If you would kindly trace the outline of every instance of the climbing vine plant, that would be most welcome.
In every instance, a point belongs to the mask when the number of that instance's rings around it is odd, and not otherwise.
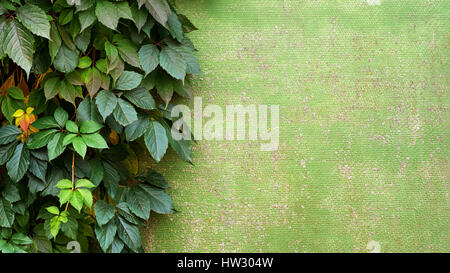
[[[0,91],[1,119],[0,138],[0,252],[68,252],[67,243],[77,242],[83,252],[143,252],[139,227],[146,225],[151,213],[168,214],[174,212],[172,200],[166,192],[168,184],[162,175],[151,169],[139,170],[137,152],[144,149],[158,163],[170,147],[185,161],[191,162],[191,143],[185,140],[174,140],[171,135],[172,124],[175,120],[170,116],[171,100],[175,93],[189,99],[193,95],[189,77],[200,73],[194,46],[185,34],[197,29],[186,17],[179,13],[173,0],[0,0]]]

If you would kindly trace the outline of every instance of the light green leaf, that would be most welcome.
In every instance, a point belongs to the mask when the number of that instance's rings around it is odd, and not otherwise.
[[[60,189],[72,189],[73,187],[72,182],[69,180],[67,179],[63,179],[59,181],[55,187],[56,187]]]
[[[61,223],[58,216],[54,216],[50,221],[50,231],[53,238],[56,238],[57,234],[58,234],[60,229]]]
[[[87,149],[87,147],[82,138],[80,137],[82,136],[77,136],[72,140],[72,144],[76,152],[83,158],[85,157]]]
[[[164,155],[168,147],[168,139],[166,135],[166,132],[163,126],[158,122],[153,120],[151,121],[148,129],[144,137],[145,144],[152,157],[154,158],[156,162],[160,161]]]
[[[57,215],[59,215],[60,211],[59,211],[58,207],[54,206],[49,206],[51,207],[47,207],[46,210],[52,214]]]
[[[81,124],[80,131],[83,134],[87,134],[94,133],[98,131],[105,126],[92,120],[88,120],[86,121],[85,121]]]
[[[83,195],[77,190],[72,192],[74,193],[73,194],[70,200],[70,204],[76,209],[80,212],[83,206],[84,200]]]
[[[78,126],[74,121],[68,120],[66,123],[65,127],[67,131],[68,131],[72,133],[77,134],[78,132]],[[67,137],[68,136],[64,137],[67,138]]]
[[[84,56],[80,58],[78,64],[78,68],[82,68],[81,69],[87,68],[91,66],[92,62],[91,58],[88,56]]]
[[[92,207],[93,199],[92,194],[89,190],[85,189],[78,189],[77,192],[78,192],[83,196],[83,200],[85,205],[90,208]]]
[[[35,5],[29,4],[25,4],[17,9],[16,14],[18,20],[27,28],[34,34],[45,38],[50,39],[50,26],[49,21],[46,14],[42,9]]]
[[[95,185],[90,181],[86,179],[79,179],[75,184],[77,189],[78,188],[84,187],[87,188],[95,188]]]
[[[97,134],[87,134],[81,135],[81,136],[83,140],[86,145],[92,148],[101,149],[107,149],[108,147],[107,143],[106,142],[102,136],[100,134],[96,133]]]
[[[60,206],[61,206],[66,203],[72,198],[73,194],[74,191],[71,189],[63,189],[65,190],[61,190],[58,196],[60,202]]]

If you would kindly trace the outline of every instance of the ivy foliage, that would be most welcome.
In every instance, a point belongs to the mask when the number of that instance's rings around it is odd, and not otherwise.
[[[144,150],[158,163],[171,147],[185,162],[191,162],[191,142],[172,139],[171,126],[176,120],[168,115],[174,94],[187,98],[192,98],[191,76],[200,74],[199,64],[195,56],[196,50],[186,34],[197,29],[184,15],[179,14],[173,1],[157,0],[0,0],[0,109],[0,252],[68,252],[67,244],[72,241],[79,242],[82,251],[125,252],[143,252],[139,227],[145,226],[152,213],[169,214],[175,211],[172,200],[166,192],[168,184],[162,175],[151,169],[140,170],[137,154]]]

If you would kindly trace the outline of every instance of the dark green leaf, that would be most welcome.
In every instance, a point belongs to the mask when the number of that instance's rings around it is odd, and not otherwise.
[[[42,9],[35,5],[29,4],[25,4],[17,9],[16,15],[20,22],[33,33],[48,39],[50,39],[50,25],[46,14]]]
[[[117,86],[115,87],[119,90],[130,90],[136,88],[141,82],[143,77],[141,74],[131,71],[124,71],[121,75],[117,81]]]
[[[6,125],[0,128],[0,145],[7,144],[15,140],[16,140],[16,138],[22,134],[22,131],[18,128],[14,126],[10,125]]]
[[[120,98],[118,98],[116,107],[115,108],[113,112],[114,117],[117,122],[122,125],[125,126],[137,120],[137,114],[134,108],[131,104],[124,100]]]
[[[117,103],[117,97],[112,92],[105,90],[101,90],[98,94],[96,98],[96,103],[99,111],[103,118],[104,119],[106,119],[113,111],[116,107]]]
[[[145,144],[152,157],[154,158],[156,162],[160,161],[164,155],[168,147],[168,139],[166,135],[166,132],[163,126],[158,122],[153,120],[151,121],[148,129],[144,137]]]
[[[7,168],[9,177],[15,182],[17,182],[23,177],[27,170],[30,162],[30,157],[29,150],[26,148],[24,143],[19,143],[16,147],[14,152],[12,156],[8,162],[7,161],[6,168]]]
[[[95,214],[97,222],[100,226],[102,226],[110,221],[113,217],[115,213],[115,209],[113,205],[109,204],[102,200],[98,200],[95,204],[94,206]]]
[[[162,189],[158,188],[145,184],[140,183],[137,187],[139,187],[147,193],[150,200],[151,210],[161,214],[170,214],[172,213],[174,209],[172,200],[168,194]]]

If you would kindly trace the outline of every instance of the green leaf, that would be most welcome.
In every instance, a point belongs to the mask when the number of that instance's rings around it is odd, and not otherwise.
[[[117,103],[117,98],[115,94],[111,92],[106,90],[102,90],[97,94],[96,101],[97,106],[100,113],[104,120],[105,119],[113,112],[113,111],[116,107]]]
[[[145,176],[144,180],[152,185],[163,189],[167,189],[168,188],[168,184],[164,177],[159,173],[151,169],[148,169],[147,175]]]
[[[56,206],[49,206],[51,207],[47,207],[46,210],[52,214],[57,215],[59,215],[60,211],[59,210]]]
[[[171,11],[170,7],[168,4],[166,0],[145,0],[145,6],[154,19],[159,23],[167,28],[167,23],[169,15],[170,17]]]
[[[33,242],[29,237],[24,234],[20,233],[16,233],[12,235],[11,240],[14,244],[21,245],[29,245],[33,243]]]
[[[114,117],[117,122],[122,125],[125,126],[137,120],[137,114],[134,108],[131,104],[124,100],[120,98],[118,98],[117,104],[113,112]]]
[[[154,158],[156,162],[160,161],[164,155],[168,147],[168,139],[164,127],[158,122],[154,120],[150,122],[150,125],[144,137],[145,144],[152,157]]]
[[[80,131],[83,134],[87,134],[94,133],[98,131],[102,128],[103,128],[103,125],[92,120],[89,120],[85,121],[81,124]]]
[[[77,134],[73,133],[74,134],[69,134],[64,137],[63,142],[63,146],[66,146],[72,143],[74,139],[78,136]]]
[[[48,39],[50,40],[50,26],[47,15],[45,13],[42,9],[35,5],[29,4],[25,4],[17,9],[16,14],[18,20],[27,28],[34,34]]]
[[[119,34],[115,34],[113,38],[113,42],[116,44],[120,57],[127,63],[135,67],[140,68],[140,63],[139,56],[137,52],[137,48],[130,40]]]
[[[148,13],[145,9],[139,9],[136,2],[133,2],[132,6],[131,4],[131,12],[135,25],[139,32],[141,32],[140,31],[147,21]]]
[[[5,227],[7,228],[12,227],[13,223],[14,223],[15,215],[10,202],[3,198],[0,198],[0,227]]]
[[[18,182],[23,177],[27,170],[30,162],[30,157],[29,150],[26,148],[24,143],[19,143],[16,147],[14,152],[12,156],[8,162],[7,161],[6,168],[7,168],[9,177],[15,182]]]
[[[61,79],[57,77],[51,77],[53,78],[46,79],[44,83],[44,93],[47,100],[50,100],[60,92],[61,84]]]
[[[77,192],[79,192],[83,197],[83,201],[86,206],[90,208],[92,207],[93,199],[92,194],[89,190],[85,189],[78,189]]]
[[[83,206],[84,200],[83,195],[77,190],[72,192],[74,193],[73,194],[70,200],[70,204],[79,212],[80,212]]]
[[[21,89],[15,86],[12,86],[14,87],[10,87],[7,91],[8,95],[9,96],[14,99],[19,100],[25,100],[25,98]]]
[[[64,179],[60,180],[57,184],[56,187],[60,189],[72,189],[73,187],[72,182],[68,179]]]
[[[82,136],[78,136],[73,139],[72,144],[76,152],[83,158],[85,157],[87,149],[87,147],[82,138],[80,137]]]
[[[124,93],[123,96],[126,98],[136,106],[146,110],[150,110],[155,109],[155,102],[152,96],[148,90],[142,87],[138,87],[136,88],[131,90]]]
[[[181,54],[175,50],[170,47],[166,46],[164,46],[161,51],[160,54],[160,64],[163,69],[173,77],[180,80],[184,81],[184,79],[186,75],[186,69],[187,65],[186,62]]]
[[[142,136],[146,131],[150,124],[150,119],[148,115],[146,114],[138,114],[138,120],[132,123],[125,127],[125,132],[126,140],[131,142]]]
[[[89,134],[81,135],[81,136],[83,140],[86,145],[92,148],[101,149],[107,149],[108,147],[107,143],[106,142],[102,136],[100,134],[96,133],[97,134]]]
[[[138,53],[139,55],[140,63],[142,68],[145,72],[145,75],[147,75],[151,72],[158,66],[160,57],[160,52],[156,46],[152,44],[148,44],[143,46],[142,46]]]
[[[17,64],[25,70],[28,76],[32,67],[33,59],[33,55],[35,51],[34,44],[34,38],[32,34],[19,22],[13,19],[7,23],[3,30],[2,37],[3,35],[3,51]]]
[[[116,219],[117,231],[117,233],[120,239],[130,248],[135,251],[137,251],[137,249],[141,247],[141,240],[139,230],[137,226],[129,223],[129,222],[119,215]]]
[[[102,124],[103,120],[97,108],[96,103],[96,99],[91,99],[90,97],[86,97],[79,105],[77,111],[78,122],[82,123],[87,120],[92,120]]]
[[[75,98],[80,97],[81,99],[82,95],[82,90],[80,86],[75,87],[70,83],[66,80],[60,82],[61,89],[60,90],[60,94],[63,99],[75,105]]]
[[[58,53],[55,58],[53,63],[56,69],[64,73],[68,73],[74,71],[76,68],[78,64],[78,53],[70,49],[64,44],[63,44],[59,50]]]
[[[99,21],[104,25],[111,29],[116,30],[118,22],[120,18],[119,13],[116,7],[112,2],[100,0],[101,1],[97,1],[97,4],[95,10],[95,14]]]
[[[58,22],[60,26],[67,24],[72,21],[73,15],[73,10],[71,9],[64,9],[60,14],[60,16],[58,18]]]
[[[27,146],[30,149],[36,149],[41,148],[47,145],[54,137],[54,136],[60,131],[55,129],[52,129],[48,130],[40,131],[31,135],[28,143]]]
[[[159,77],[156,80],[156,87],[158,95],[160,96],[167,106],[170,101],[173,95],[173,90],[174,90],[173,86],[173,82],[174,80],[164,73],[159,73]]]
[[[78,64],[78,68],[81,68],[82,69],[90,67],[92,63],[92,59],[88,56],[84,56],[80,58]]]
[[[97,19],[96,15],[95,14],[95,9],[93,8],[91,8],[84,11],[79,12],[78,15],[79,20],[81,27],[80,32],[82,32],[86,29],[93,24],[94,24]]]
[[[74,191],[71,189],[63,189],[65,190],[61,190],[58,196],[60,202],[60,206],[61,206],[66,203],[72,198],[73,194]]]
[[[183,39],[184,38],[182,25],[176,13],[172,11],[168,18],[167,24],[168,26],[169,31],[172,37],[173,37],[179,41],[181,42]]]
[[[46,181],[45,175],[46,176],[47,165],[47,161],[40,160],[36,158],[33,156],[31,156],[30,159],[29,172],[36,176],[38,178],[42,180],[42,181]]]
[[[55,111],[54,114],[54,118],[55,120],[61,128],[65,128],[64,127],[68,119],[68,114],[62,107],[58,107]]]
[[[10,144],[0,146],[0,165],[2,165],[6,163],[9,160],[13,153],[18,142],[16,140],[15,142],[8,143]]]
[[[58,52],[61,47],[62,43],[61,37],[57,28],[54,22],[51,22],[50,36],[49,47],[49,53],[51,57],[51,62],[53,62]]]
[[[148,220],[150,216],[150,213],[151,209],[149,199],[147,194],[140,188],[136,187],[132,187],[129,192],[127,196],[127,203],[131,212],[135,214],[137,216],[143,219]]]
[[[97,93],[101,86],[102,81],[102,77],[100,71],[95,67],[93,68],[89,68],[89,71],[87,77],[86,87],[91,97],[94,97],[96,93]]]
[[[114,198],[119,184],[120,178],[120,176],[115,167],[109,163],[104,161],[103,163],[104,173],[103,182],[108,194],[109,195],[113,198]]]
[[[61,223],[58,216],[54,216],[50,221],[50,231],[53,238],[56,238],[57,234],[58,234],[60,229]]]
[[[98,224],[98,225],[102,226],[109,222],[113,217],[115,213],[115,209],[113,205],[109,204],[102,200],[98,200],[95,204],[94,207],[96,220]]]
[[[9,143],[15,140],[16,140],[16,138],[22,134],[22,131],[18,128],[14,126],[10,125],[6,125],[0,128],[0,145],[8,144]]]
[[[72,133],[77,134],[78,132],[78,125],[74,122],[70,120],[67,120],[66,123],[65,127],[67,131],[71,132]]]
[[[48,152],[48,156],[50,161],[54,159],[60,155],[65,150],[65,146],[63,146],[63,144],[64,134],[60,133],[58,133],[53,136],[53,138],[48,142],[47,146]]]
[[[78,188],[84,187],[87,188],[95,188],[95,185],[90,181],[86,179],[79,179],[75,184],[77,189]]]
[[[17,188],[16,184],[8,181],[5,186],[2,190],[2,196],[7,200],[12,203],[19,201],[21,199],[18,188]]]
[[[137,87],[141,82],[143,77],[141,74],[131,71],[124,71],[121,75],[117,81],[117,84],[116,89],[121,90],[130,90]]]
[[[34,122],[33,122],[32,126],[40,130],[56,128],[57,128],[61,127],[59,125],[56,121],[53,116],[45,116],[43,117],[38,119]]]
[[[145,184],[140,183],[137,187],[140,187],[148,196],[150,200],[151,210],[161,214],[170,214],[172,213],[174,209],[172,200],[168,194],[162,189],[161,189]]]
[[[113,241],[117,231],[117,228],[114,222],[111,222],[106,225],[101,226],[97,225],[95,227],[95,231],[97,239],[103,251],[106,252],[108,248],[109,248]],[[96,212],[96,217],[97,215],[97,210]],[[99,201],[95,203],[97,204]],[[98,217],[97,220],[98,222]]]
[[[90,179],[94,185],[98,186],[103,179],[104,173],[103,165],[98,157],[94,157],[89,161],[91,168]]]
[[[178,80],[173,80],[175,81],[172,81],[173,90],[178,94],[186,98],[192,99],[192,95],[193,91],[191,86],[190,86],[188,82],[184,82],[184,85],[183,82]]]

